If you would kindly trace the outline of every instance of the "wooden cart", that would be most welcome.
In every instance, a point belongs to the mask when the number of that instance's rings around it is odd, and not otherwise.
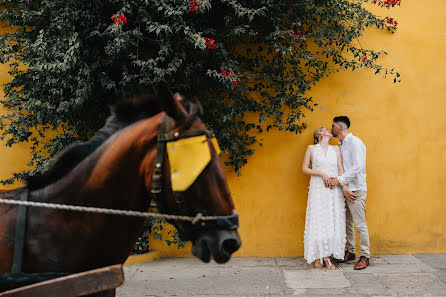
[[[0,297],[76,297],[105,291],[114,290],[124,283],[124,277],[122,269],[122,265],[119,264],[88,271],[64,276],[48,280],[6,291],[0,293]]]

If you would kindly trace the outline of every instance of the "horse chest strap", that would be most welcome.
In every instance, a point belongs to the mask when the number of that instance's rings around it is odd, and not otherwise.
[[[18,209],[15,232],[15,238],[13,260],[12,268],[11,273],[18,273],[22,272],[23,253],[24,249],[25,238],[27,218],[27,212],[28,206],[19,206]],[[21,201],[27,201],[29,196],[29,190],[25,189],[23,193],[19,196]]]

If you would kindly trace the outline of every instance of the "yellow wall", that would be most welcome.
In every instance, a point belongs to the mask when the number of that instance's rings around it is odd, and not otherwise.
[[[385,65],[394,66],[402,75],[402,83],[394,84],[392,79],[383,79],[366,70],[338,73],[321,82],[312,90],[311,95],[320,106],[304,120],[310,125],[301,135],[281,132],[273,132],[262,135],[264,146],[258,149],[242,170],[243,177],[237,177],[227,169],[229,184],[240,218],[240,231],[243,243],[241,249],[235,256],[292,256],[303,255],[303,238],[305,211],[309,178],[301,173],[301,164],[307,145],[311,144],[313,131],[320,126],[330,127],[333,116],[348,115],[352,121],[351,131],[362,139],[367,147],[367,165],[368,183],[367,216],[372,254],[396,253],[401,254],[446,252],[446,139],[444,135],[446,128],[446,1],[438,0],[421,1],[403,0],[402,5],[391,9],[375,9],[379,15],[395,17],[399,23],[397,32],[393,34],[375,29],[369,29],[361,40],[362,47],[386,50],[390,54],[382,60]],[[188,255],[187,251],[178,251],[173,247],[168,248],[161,244],[155,244],[154,248],[162,248],[164,255]]]
[[[362,47],[386,50],[390,54],[382,60],[384,64],[396,67],[402,75],[402,82],[397,84],[366,71],[345,72],[334,75],[318,84],[310,93],[322,107],[308,114],[307,122],[309,126],[301,136],[277,132],[264,135],[264,147],[258,150],[242,171],[243,177],[229,176],[230,188],[240,215],[243,246],[238,256],[288,256],[303,255],[303,238],[305,211],[309,178],[301,173],[301,164],[306,147],[311,143],[313,131],[320,126],[331,127],[332,117],[339,115],[348,115],[352,123],[350,130],[361,138],[367,147],[367,165],[368,183],[367,216],[372,254],[397,253],[446,252],[446,171],[446,138],[443,134],[446,128],[446,1],[421,1],[404,0],[402,6],[390,10],[382,9],[375,10],[384,16],[389,13],[398,20],[398,31],[393,34],[374,29],[368,30],[361,41]]]
[[[306,202],[309,178],[301,173],[301,164],[306,147],[311,143],[313,131],[320,126],[330,127],[333,116],[347,115],[352,119],[351,131],[362,139],[367,147],[368,198],[367,203],[367,218],[370,234],[371,250],[372,254],[399,253],[427,253],[446,252],[446,144],[446,94],[446,2],[442,0],[417,1],[403,0],[403,4],[393,9],[376,9],[381,16],[391,15],[399,21],[398,31],[394,34],[374,29],[368,30],[361,42],[365,48],[384,49],[390,54],[382,60],[385,65],[396,67],[402,75],[402,82],[394,85],[392,79],[383,79],[366,70],[338,73],[319,83],[310,94],[320,106],[304,120],[310,125],[301,135],[274,131],[263,135],[264,143],[249,160],[248,165],[242,169],[243,177],[237,177],[226,167],[229,184],[240,218],[240,230],[243,246],[236,256],[292,256],[303,255],[303,236]],[[0,160],[9,167],[1,166],[0,177],[4,179],[6,173],[23,165],[27,152],[2,148]],[[179,250],[158,242],[151,245],[156,249],[162,249],[163,255],[189,256],[189,249]],[[0,80],[4,79],[4,67],[0,66]]]

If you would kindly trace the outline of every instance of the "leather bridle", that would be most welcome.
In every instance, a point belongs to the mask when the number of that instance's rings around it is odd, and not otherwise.
[[[152,188],[151,192],[155,196],[155,200],[158,208],[161,212],[166,208],[162,206],[163,191],[162,193],[164,179],[163,172],[163,163],[166,144],[168,142],[176,141],[180,139],[204,135],[208,138],[211,138],[215,137],[214,132],[207,130],[186,130],[174,132],[172,131],[175,127],[175,121],[165,113],[162,121],[157,139],[157,149],[155,165],[152,182]],[[221,216],[215,216],[215,220],[202,220],[199,225],[192,223],[192,228],[195,229],[204,228],[209,229],[213,228],[227,230],[236,230],[238,227],[238,215],[235,213],[231,215]],[[184,192],[173,191],[177,208],[181,215],[192,215],[196,216],[200,214],[190,214],[188,210],[189,209],[184,198]]]

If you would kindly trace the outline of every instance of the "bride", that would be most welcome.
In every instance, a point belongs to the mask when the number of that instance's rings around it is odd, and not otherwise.
[[[326,266],[329,269],[336,269],[329,259],[332,254],[335,259],[343,259],[346,239],[345,208],[345,202],[343,192],[340,187],[331,187],[330,181],[330,177],[342,175],[344,171],[342,163],[342,159],[340,150],[338,146],[329,145],[329,141],[333,136],[328,129],[321,127],[314,132],[314,145],[308,146],[305,155],[302,166],[302,172],[311,176],[307,203],[304,242],[304,257],[309,264],[315,261],[315,266],[320,267]],[[312,165],[309,168],[310,160]]]

